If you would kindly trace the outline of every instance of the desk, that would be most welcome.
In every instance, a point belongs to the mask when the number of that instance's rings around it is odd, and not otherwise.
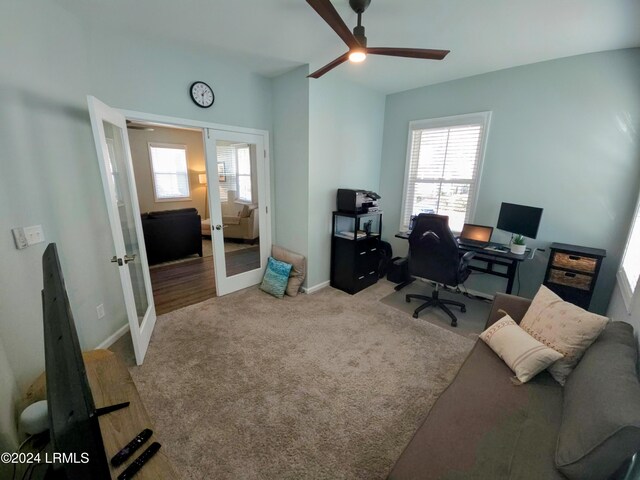
[[[511,295],[519,262],[526,261],[531,250],[527,249],[524,254],[519,255],[508,252],[491,251],[480,247],[473,247],[465,245],[459,245],[460,252],[465,253],[471,251],[476,253],[471,261],[483,262],[484,266],[468,265],[471,270],[480,272],[508,279],[507,280],[507,286],[505,292]],[[408,240],[409,236],[409,232],[399,232],[394,236],[397,238]],[[507,267],[507,272],[496,271],[493,267],[497,265]],[[488,246],[498,247],[504,245],[493,242],[489,242]],[[402,284],[401,288],[406,285]]]
[[[107,350],[96,350],[83,353],[87,377],[89,381],[96,408],[129,401],[130,406],[99,417],[100,427],[108,460],[145,428],[154,428],[128,371],[115,354]],[[164,445],[136,475],[134,479],[174,480],[179,478],[165,454]],[[24,403],[29,404],[46,398],[45,389],[45,377],[43,373],[29,389]],[[158,440],[155,434],[128,460],[121,466],[114,468],[109,464],[112,479],[116,479],[119,474],[153,442]]]

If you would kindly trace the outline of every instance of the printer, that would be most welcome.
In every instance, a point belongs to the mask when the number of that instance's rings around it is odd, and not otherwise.
[[[354,189],[337,189],[337,210],[346,213],[353,213],[360,214],[377,212],[381,211],[377,201],[381,198],[377,193],[370,191]]]

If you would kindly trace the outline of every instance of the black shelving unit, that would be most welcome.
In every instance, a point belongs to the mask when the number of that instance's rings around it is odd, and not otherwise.
[[[337,212],[333,212],[332,225],[331,266],[330,283],[332,287],[354,294],[376,283],[378,279],[379,252],[382,224],[382,212],[376,212],[361,214]],[[367,232],[366,225],[371,220],[370,227]]]
[[[544,285],[553,291],[564,300],[573,303],[581,308],[588,309],[590,304],[603,259],[606,257],[606,250],[558,243],[553,243],[550,247],[551,253],[545,275]]]

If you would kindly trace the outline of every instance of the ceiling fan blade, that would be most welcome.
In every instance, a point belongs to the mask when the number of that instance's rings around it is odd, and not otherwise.
[[[341,38],[349,48],[359,48],[360,44],[351,31],[346,25],[334,7],[329,0],[307,0],[307,2]]]
[[[408,48],[370,47],[366,49],[368,54],[403,57],[439,60],[443,60],[450,51],[448,50],[440,50],[426,49]]]
[[[319,78],[331,70],[348,60],[349,56],[349,52],[344,54],[318,70],[310,74],[307,78]]]

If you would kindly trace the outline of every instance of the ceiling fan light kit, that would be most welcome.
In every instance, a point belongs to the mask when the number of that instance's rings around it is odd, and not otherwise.
[[[318,78],[348,60],[355,63],[363,62],[368,54],[412,58],[418,58],[434,60],[443,60],[450,50],[440,50],[409,48],[377,47],[368,47],[364,28],[361,24],[361,16],[369,6],[372,0],[349,0],[349,5],[358,16],[358,22],[352,33],[337,12],[329,0],[307,0],[307,2],[340,37],[349,48],[349,51],[318,70],[310,74],[307,78]]]

